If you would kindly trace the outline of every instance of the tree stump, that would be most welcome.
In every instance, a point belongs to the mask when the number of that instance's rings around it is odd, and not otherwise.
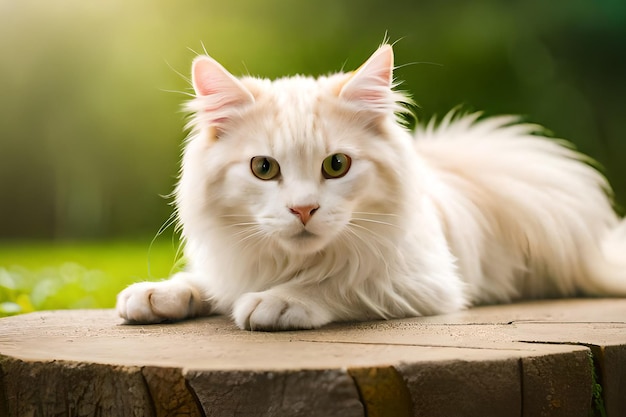
[[[547,416],[588,417],[591,410],[605,408],[609,417],[626,416],[626,299],[574,299],[482,307],[451,315],[353,324],[334,324],[319,330],[270,333],[241,331],[227,318],[217,316],[176,323],[153,325],[124,325],[112,310],[84,310],[41,312],[0,319],[0,416],[397,416]]]

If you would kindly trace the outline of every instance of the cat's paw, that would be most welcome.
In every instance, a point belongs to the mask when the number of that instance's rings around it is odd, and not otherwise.
[[[264,331],[307,329],[317,328],[331,321],[329,314],[317,305],[274,294],[269,291],[264,292],[243,294],[236,302],[233,311],[233,317],[238,327],[245,330]]]
[[[142,282],[131,285],[118,294],[116,309],[120,317],[131,323],[157,323],[169,320],[180,320],[197,315],[203,302],[198,291],[185,282],[169,280],[160,282]]]

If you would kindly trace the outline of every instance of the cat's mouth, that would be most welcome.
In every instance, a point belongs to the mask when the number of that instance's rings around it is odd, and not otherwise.
[[[325,239],[321,239],[320,235],[311,232],[307,230],[302,230],[292,235],[291,235],[286,239],[282,239],[281,244],[286,250],[293,253],[305,255],[319,251],[324,247],[326,243]]]
[[[302,230],[302,231],[292,236],[292,239],[297,240],[306,240],[319,237],[317,235],[307,230]]]

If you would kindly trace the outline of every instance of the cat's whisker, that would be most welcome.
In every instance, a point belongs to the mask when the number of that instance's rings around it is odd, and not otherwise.
[[[250,236],[249,238],[244,241],[239,242],[234,246],[239,246],[243,252],[247,252],[253,250],[258,250],[258,248],[265,246],[269,240],[267,235],[258,233],[254,236]]]
[[[369,228],[362,225],[356,223],[350,222],[347,226],[346,230],[352,233],[352,235],[363,241],[369,244],[369,240],[359,232],[364,232],[382,241],[389,241],[389,238]]]
[[[376,232],[373,230],[369,228],[359,224],[353,222],[349,222],[348,225],[348,229],[352,228],[356,228],[362,231],[364,231],[377,238],[386,241],[390,241],[389,237],[386,236]]]
[[[245,241],[254,237],[255,236],[262,236],[265,232],[259,228],[258,229],[252,228],[246,228],[248,229],[238,231],[238,232],[232,234],[231,237],[233,238],[237,238],[239,239],[237,243]]]
[[[249,214],[240,214],[232,213],[230,214],[222,214],[217,217],[223,218],[230,217],[243,217],[254,218],[254,216]]]
[[[344,238],[344,243],[345,243],[352,247],[355,253],[357,253],[359,258],[363,259],[367,259],[372,253],[377,258],[384,259],[381,249],[374,245],[370,240],[366,239],[361,235],[355,231],[349,228],[345,228],[345,235],[351,235]],[[364,244],[365,248],[371,253],[363,254],[361,249],[363,246]],[[355,239],[362,244],[363,245],[358,245]]]
[[[349,233],[349,237],[345,239],[346,243],[353,248],[354,251],[358,254],[360,259],[371,259],[372,257],[376,259],[382,260],[386,259],[381,246],[374,241],[353,230],[347,229]]]
[[[227,229],[239,227],[245,227],[256,226],[259,224],[256,222],[238,222],[240,223],[235,223],[226,225],[222,225],[218,227],[221,229]]]
[[[400,217],[400,215],[394,213],[390,213],[370,212],[366,212],[356,211],[352,214],[359,215],[375,216],[388,217]]]
[[[239,239],[244,239],[249,238],[247,237],[254,232],[248,230],[244,230],[246,231],[240,231],[236,233],[234,233],[229,237]]]
[[[351,219],[351,223],[354,222],[359,221],[372,223],[377,224],[394,227],[399,228],[399,226],[395,224],[388,222],[383,221],[359,217],[354,217]]]
[[[260,228],[253,228],[250,230],[242,231],[241,235],[242,234],[246,233],[244,232],[249,232],[236,242],[235,245],[238,245],[245,242],[253,239],[257,237],[263,237],[265,236],[265,232]]]
[[[225,226],[230,225],[241,225],[239,224],[245,225],[258,224],[259,222],[257,220],[250,217],[241,217],[229,216],[231,217],[225,217],[220,219],[222,220],[220,223]]]

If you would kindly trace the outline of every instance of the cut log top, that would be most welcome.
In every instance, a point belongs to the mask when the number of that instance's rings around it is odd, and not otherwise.
[[[334,324],[318,330],[265,333],[238,330],[226,317],[211,317],[176,323],[153,325],[124,325],[112,310],[79,310],[43,312],[0,319],[0,416],[62,415],[167,416],[181,415],[232,416],[282,415],[289,416],[483,416],[555,415],[588,417],[590,409],[606,408],[609,416],[626,416],[626,299],[576,299],[481,307],[455,314],[400,320],[347,324]]]

